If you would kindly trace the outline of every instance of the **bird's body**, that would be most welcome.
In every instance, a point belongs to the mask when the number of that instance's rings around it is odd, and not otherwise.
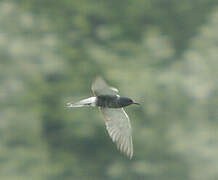
[[[106,83],[102,78],[98,77],[99,78],[96,78],[92,85],[92,90],[95,96],[87,98],[75,103],[67,103],[67,107],[77,107],[90,106],[99,107],[104,116],[107,130],[112,139],[117,145],[118,149],[124,153],[129,157],[132,158],[133,152],[133,148],[131,132],[131,125],[128,116],[124,110],[123,111],[123,107],[133,104],[139,104],[132,101],[134,100],[126,97],[119,97],[117,88],[109,87]]]
[[[132,101],[131,99],[125,97],[121,97],[117,95],[100,95],[98,96],[97,97],[96,106],[106,108],[120,108],[130,105]]]

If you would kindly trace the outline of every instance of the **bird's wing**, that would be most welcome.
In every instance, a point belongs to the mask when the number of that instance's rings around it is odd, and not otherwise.
[[[96,96],[103,95],[118,95],[118,90],[116,88],[108,86],[106,82],[100,77],[99,77],[95,78],[95,79],[92,84],[92,90],[95,96],[96,94]]]
[[[104,116],[105,120],[106,128],[109,134],[113,141],[114,142],[116,143],[118,149],[125,154],[131,159],[133,155],[133,146],[131,132],[131,126],[129,118],[123,108],[116,109],[110,108],[100,108],[100,109]]]

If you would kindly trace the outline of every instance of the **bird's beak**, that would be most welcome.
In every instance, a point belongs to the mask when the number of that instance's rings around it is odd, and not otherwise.
[[[134,102],[132,104],[140,105],[140,103]]]

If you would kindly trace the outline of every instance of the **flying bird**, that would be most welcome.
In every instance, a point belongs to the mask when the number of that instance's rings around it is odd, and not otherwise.
[[[87,98],[75,103],[67,103],[67,107],[71,108],[76,107],[81,107],[88,106],[99,107],[99,108],[103,115],[105,120],[106,128],[108,132],[108,133],[112,139],[112,141],[116,143],[117,147],[120,151],[126,155],[131,159],[133,155],[133,147],[131,131],[131,126],[130,121],[128,116],[124,110],[123,107],[133,104],[135,104],[139,105],[139,103],[135,102],[131,99],[127,97],[120,97],[118,94],[119,91],[115,88],[114,87],[110,87],[101,77],[97,77],[93,82],[91,88],[93,92],[94,96]]]

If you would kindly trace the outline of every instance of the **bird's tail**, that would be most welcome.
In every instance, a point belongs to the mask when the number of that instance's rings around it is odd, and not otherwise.
[[[77,107],[90,106],[95,106],[96,104],[96,97],[89,97],[91,98],[84,99],[75,103],[71,103],[71,102],[66,104],[66,107],[70,107],[69,108],[73,107]]]

